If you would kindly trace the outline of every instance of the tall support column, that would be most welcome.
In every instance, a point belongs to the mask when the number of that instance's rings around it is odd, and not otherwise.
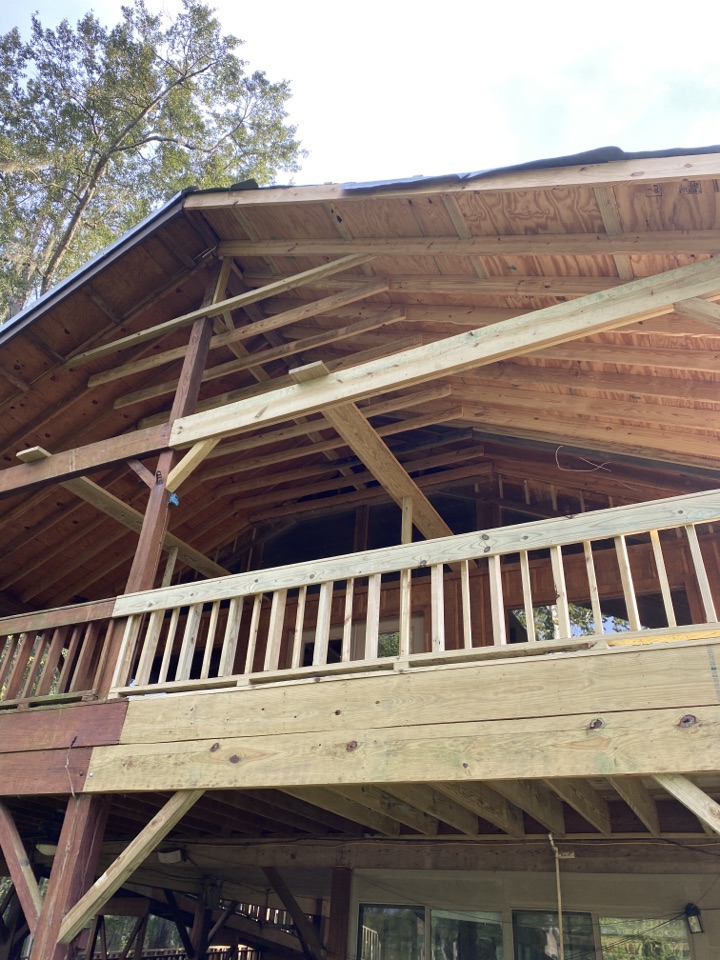
[[[87,890],[93,882],[109,808],[109,797],[76,796],[69,800],[61,833],[29,960],[64,960],[68,955],[68,946],[58,944],[59,931],[65,915]]]
[[[176,451],[166,451],[160,455],[157,466],[155,486],[151,489],[137,548],[126,586],[126,593],[152,589],[159,564],[169,519],[169,501],[166,486],[168,475],[180,456]],[[193,412],[197,401],[212,332],[212,318],[202,317],[193,324],[187,350],[169,419],[170,423]],[[219,269],[213,274],[205,294],[202,306],[206,306],[219,298]]]
[[[352,869],[345,867],[334,867],[332,873],[330,908],[327,939],[327,960],[344,960],[349,954],[348,947],[349,917],[351,901]]]

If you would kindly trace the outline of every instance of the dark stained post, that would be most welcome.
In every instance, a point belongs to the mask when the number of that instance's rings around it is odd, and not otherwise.
[[[352,870],[346,867],[334,867],[332,873],[330,907],[327,940],[327,960],[344,960],[353,951],[348,952],[348,940],[351,898]]]
[[[179,457],[177,451],[166,451],[159,456],[156,472],[156,484],[151,490],[135,555],[126,586],[126,594],[152,588],[159,564],[168,524],[169,510],[168,493],[165,486],[168,475]],[[170,423],[193,412],[196,405],[213,328],[212,317],[202,317],[195,321],[192,327],[189,342],[169,419]],[[220,266],[213,272],[201,306],[206,306],[217,299]]]
[[[69,948],[58,944],[59,930],[65,915],[93,883],[110,802],[108,797],[86,796],[70,797],[35,937],[31,949],[30,960],[63,960],[67,957]]]

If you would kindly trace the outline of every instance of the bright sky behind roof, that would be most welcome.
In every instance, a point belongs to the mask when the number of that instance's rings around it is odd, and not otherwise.
[[[720,143],[720,58],[717,52],[720,2],[701,0],[691,5],[606,0],[601,4],[564,0],[519,0],[495,4],[480,0],[413,0],[369,0],[356,4],[331,0],[276,0],[242,5],[235,0],[212,0],[225,30],[245,40],[242,54],[251,68],[264,70],[271,79],[289,78],[293,91],[289,114],[309,155],[294,180],[300,184],[359,181],[472,171],[573,153],[611,144],[628,151],[703,146]],[[16,26],[28,36],[31,11],[37,10],[44,25],[53,27],[64,17],[74,23],[90,7],[107,26],[119,20],[121,0],[4,0],[0,9],[0,33]],[[178,0],[147,0],[151,9],[176,10]]]

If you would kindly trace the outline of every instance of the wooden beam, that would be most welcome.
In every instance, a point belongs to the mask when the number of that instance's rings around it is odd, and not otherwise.
[[[225,312],[247,306],[261,300],[345,270],[353,268],[373,258],[368,255],[360,256],[352,255],[270,283],[222,301],[214,298],[213,302],[181,316],[92,349],[72,358],[71,364],[73,368],[87,362],[147,341],[161,337],[201,319],[219,316]]]
[[[233,327],[216,334],[210,339],[209,351],[238,344],[240,341],[273,331],[296,322],[341,308],[363,299],[383,293],[387,290],[387,280],[375,280],[332,295],[322,299],[289,308],[279,313],[274,310],[273,315],[261,318],[237,328]],[[183,346],[104,371],[89,378],[87,387],[92,387],[154,368],[184,357],[187,348]],[[373,311],[377,311],[377,305],[373,305]]]
[[[438,783],[435,788],[451,799],[515,838],[522,838],[525,834],[522,811],[503,796],[484,783],[473,782],[471,783]]]
[[[31,960],[64,960],[68,953],[67,946],[59,942],[59,932],[69,910],[87,890],[94,878],[110,803],[107,797],[73,796],[69,799],[53,863],[40,917],[30,954]]]
[[[263,871],[271,886],[291,916],[305,956],[310,960],[322,960],[325,954],[325,949],[317,933],[280,874],[274,867],[263,867]]]
[[[430,816],[451,826],[467,836],[478,836],[478,818],[468,808],[434,789],[435,785],[430,786],[418,783],[391,783],[383,786],[386,792],[415,807]]]
[[[117,462],[157,453],[168,446],[170,424],[147,428],[52,455],[37,446],[20,451],[16,455],[23,463],[0,471],[0,495],[16,492],[21,489],[27,491],[59,480],[72,478]]]
[[[157,845],[173,828],[202,795],[204,791],[196,789],[177,791],[157,814],[116,859],[93,885],[67,913],[61,925],[58,939],[61,944],[68,944],[77,935],[86,923],[124,883]]]
[[[675,312],[681,316],[690,319],[706,323],[715,328],[720,328],[720,305],[697,298],[691,298],[686,300],[679,302],[674,305]]]
[[[382,791],[370,785],[344,785],[340,788],[334,788],[337,793],[367,807],[391,818],[425,836],[435,836],[438,831],[438,823],[436,818],[420,810],[413,805],[402,800],[388,792]]]
[[[549,255],[586,256],[661,253],[669,254],[716,255],[720,253],[720,240],[715,230],[673,230],[612,234],[586,233],[474,236],[466,238],[442,237],[374,237],[345,240],[333,238],[314,239],[240,240],[221,241],[218,247],[218,256],[248,257],[261,256],[279,257],[294,256],[340,256],[352,254],[371,254],[375,256],[545,256]]]
[[[574,302],[561,303],[534,313],[477,330],[453,336],[442,341],[336,372],[311,383],[304,383],[267,393],[260,397],[181,419],[172,425],[171,446],[189,446],[201,439],[238,433],[328,408],[339,403],[354,402],[380,393],[434,380],[449,374],[535,351],[548,346],[624,325],[632,321],[671,312],[676,301],[695,296],[720,295],[720,266],[716,260],[710,260],[675,269],[664,274],[630,282],[616,289],[603,291]]]
[[[337,405],[322,412],[325,418],[368,468],[376,479],[401,508],[405,498],[410,498],[413,506],[413,522],[427,539],[452,535],[452,531],[359,410],[353,403]],[[329,374],[327,367],[321,362],[292,370],[291,375],[299,383],[306,383]]]
[[[349,924],[351,913],[352,869],[341,866],[334,866],[332,872],[330,902],[330,909],[328,921],[327,946],[328,960],[346,960],[348,947]]]
[[[398,822],[384,814],[371,810],[348,797],[339,794],[331,790],[315,787],[290,787],[280,784],[280,788],[289,795],[337,815],[353,822],[361,824],[386,836],[399,836],[400,828]]]
[[[392,307],[374,316],[346,326],[319,334],[315,334],[268,349],[253,353],[247,352],[245,356],[206,369],[201,377],[203,383],[244,371],[334,342],[374,330],[405,319],[403,307]],[[113,408],[118,409],[170,393],[177,387],[177,380],[172,380],[141,388],[116,399]],[[238,328],[237,332],[251,328]]]
[[[42,898],[31,863],[10,811],[4,804],[0,802],[0,849],[7,865],[14,888],[22,907],[30,932],[34,935],[39,919],[42,906]]]
[[[527,814],[556,836],[564,836],[566,831],[564,814],[562,803],[554,793],[537,780],[500,780],[487,781],[489,786]]]
[[[207,210],[234,207],[273,206],[277,205],[333,202],[342,201],[344,205],[364,201],[376,194],[381,198],[412,198],[450,194],[457,195],[503,191],[558,190],[567,187],[586,187],[605,184],[659,183],[665,181],[712,180],[720,176],[720,161],[716,153],[665,157],[622,159],[611,161],[585,162],[583,157],[569,157],[565,167],[548,166],[503,170],[453,182],[433,180],[420,180],[411,184],[385,185],[360,191],[348,190],[343,184],[270,188],[257,191],[202,192],[189,195],[184,202],[185,210]]]
[[[720,834],[720,805],[701,789],[694,784],[689,778],[679,773],[654,774],[653,779],[672,796],[695,815],[703,826],[707,826],[714,834]],[[693,768],[689,764],[688,769]]]
[[[165,486],[168,492],[176,492],[182,484],[201,464],[212,451],[220,440],[212,438],[196,443],[171,470],[167,478]]]
[[[633,777],[608,777],[610,782],[621,797],[653,836],[660,836],[660,824],[656,802],[642,782],[641,778]]]
[[[611,824],[608,804],[592,786],[584,780],[572,778],[555,778],[546,780],[547,785],[602,834],[611,835]]]
[[[127,505],[117,497],[87,478],[79,478],[61,483],[66,489],[131,530],[138,533],[142,529],[143,515],[138,511]],[[169,532],[165,539],[165,549],[177,547],[179,558],[187,565],[208,577],[226,576],[229,571],[205,557],[202,553]],[[21,453],[35,460],[52,456],[40,446]]]

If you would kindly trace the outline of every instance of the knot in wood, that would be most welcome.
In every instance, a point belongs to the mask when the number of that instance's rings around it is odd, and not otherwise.
[[[691,714],[687,714],[680,718],[678,725],[679,728],[688,728],[694,726],[698,722],[696,716]]]
[[[605,721],[601,718],[595,718],[591,720],[587,727],[588,730],[595,730],[602,729],[605,725]]]
[[[351,741],[346,744],[346,751],[351,752],[357,749],[358,745],[357,741]]]

